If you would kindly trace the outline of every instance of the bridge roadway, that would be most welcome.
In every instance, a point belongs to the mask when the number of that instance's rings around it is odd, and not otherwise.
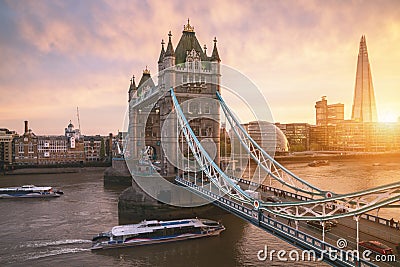
[[[367,241],[376,240],[392,248],[397,260],[398,266],[400,266],[400,251],[396,250],[396,246],[400,244],[400,225],[398,225],[398,221],[391,227],[389,220],[369,215],[361,216],[359,223],[359,241]],[[348,249],[356,249],[356,221],[351,217],[347,217],[343,218],[337,219],[338,223],[337,227],[332,227],[330,232],[325,233],[325,242],[335,245],[339,238],[344,238],[348,243]],[[252,183],[252,187],[259,186],[257,190],[260,194],[263,201],[269,196],[277,196],[272,192],[282,193],[280,199],[284,202],[292,202],[299,201],[299,195],[271,187],[267,186],[260,186],[256,183]],[[322,240],[322,230],[311,227],[304,222],[298,222],[298,228],[299,230],[319,238]],[[250,183],[248,180],[242,179],[238,179],[238,183],[243,189],[247,189]],[[273,218],[279,221],[288,223],[286,219],[281,218]],[[291,227],[295,227],[295,223],[291,223]],[[302,195],[302,198],[306,199],[308,198]],[[297,195],[297,197],[292,197],[293,195]]]
[[[351,217],[344,218],[338,219],[338,225],[331,228],[331,231],[325,233],[325,242],[326,242],[335,246],[337,245],[337,239],[344,238],[347,242],[347,247],[343,249],[356,250],[356,223]],[[382,232],[386,230],[390,230],[387,232],[391,232],[398,231],[393,234],[399,237],[399,230],[387,229],[388,227],[381,224],[377,224],[372,222],[366,221],[364,222],[360,222],[359,226],[360,228],[359,237],[360,241],[366,241],[375,240],[385,244],[392,248],[394,253],[396,257],[397,262],[392,264],[388,263],[377,263],[377,265],[382,266],[400,266],[400,257],[398,253],[395,248],[395,244],[370,234],[366,233],[363,228],[364,224],[367,224],[366,228],[374,229],[378,232]],[[313,236],[321,240],[322,240],[322,231],[315,228],[311,227],[304,222],[298,222],[298,230]],[[288,224],[287,220],[278,217],[274,218],[274,219],[280,222]],[[295,223],[291,223],[291,227],[295,227]],[[373,259],[373,256],[369,257]]]
[[[340,237],[346,239],[348,245],[344,250],[356,250],[356,223],[351,217],[347,218],[341,218],[337,226],[332,228],[330,232],[325,233],[325,243],[322,242],[322,231],[308,226],[305,222],[299,222],[297,231],[296,231],[294,222],[288,225],[288,220],[270,215],[260,211],[258,213],[251,209],[245,207],[235,201],[231,200],[228,196],[221,198],[211,192],[182,179],[177,177],[176,180],[179,184],[189,187],[187,188],[203,197],[215,200],[214,204],[229,211],[234,214],[275,235],[286,241],[306,250],[312,249],[316,251],[318,256],[318,251],[327,250],[338,250],[337,245],[337,241]],[[398,253],[395,249],[395,243],[399,236],[400,231],[396,229],[375,222],[371,222],[367,220],[361,220],[359,224],[360,228],[360,241],[365,240],[376,240],[386,244],[393,248],[397,261],[389,263],[378,262],[360,262],[358,266],[400,266],[400,257]],[[333,261],[325,260],[334,266],[355,266],[354,260]],[[243,189],[249,181],[245,180],[239,179],[239,183]],[[262,199],[273,194],[262,191]],[[286,196],[286,200],[293,201],[298,201],[297,198]],[[386,236],[388,240],[377,237],[384,233],[388,233]],[[374,255],[369,257],[373,259]]]
[[[400,243],[400,232],[398,222],[395,222],[393,226],[390,226],[389,220],[370,215],[365,215],[360,218],[359,226],[360,240],[376,240],[386,244],[391,247],[395,252],[395,246]],[[269,196],[274,196],[274,191],[282,194],[285,197],[280,197],[283,202],[292,202],[299,201],[299,197],[300,195],[292,193],[272,187],[266,186],[260,186],[255,183],[251,183],[259,188],[257,190],[261,195],[262,200],[264,200]],[[346,217],[344,218],[338,219],[339,225],[345,227],[344,229],[339,228],[347,233],[351,228],[353,231],[349,236],[349,242],[353,239],[355,243],[356,225],[355,220],[351,217]],[[239,179],[238,183],[242,188],[247,189],[249,186],[249,181],[244,179]],[[300,196],[305,200],[310,198]],[[293,196],[297,195],[297,198]]]

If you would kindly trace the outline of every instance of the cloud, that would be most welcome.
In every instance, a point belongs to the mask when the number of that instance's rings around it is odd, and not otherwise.
[[[343,102],[347,111],[351,110],[359,37],[366,35],[378,108],[384,104],[394,108],[392,112],[400,114],[399,102],[400,98],[400,50],[396,47],[400,40],[400,3],[396,1],[301,1],[293,2],[275,1],[220,1],[216,3],[210,0],[198,2],[176,1],[100,1],[61,1],[6,1],[0,2],[0,85],[0,127],[18,128],[22,119],[30,116],[43,122],[43,128],[47,117],[49,129],[53,127],[51,123],[61,126],[73,116],[76,106],[99,111],[89,113],[92,118],[85,122],[86,129],[96,129],[97,114],[106,114],[111,118],[119,118],[118,112],[126,107],[129,79],[133,73],[139,81],[143,69],[147,64],[154,75],[157,70],[157,61],[161,46],[161,39],[167,40],[167,31],[172,30],[174,48],[178,43],[183,27],[189,17],[200,43],[207,45],[209,55],[212,51],[214,35],[218,40],[218,47],[222,62],[239,70],[252,79],[263,91],[273,110],[276,120],[286,122],[299,121],[314,122],[314,103],[323,95],[327,95],[329,102]],[[110,121],[104,124],[104,134],[119,129],[120,122]]]

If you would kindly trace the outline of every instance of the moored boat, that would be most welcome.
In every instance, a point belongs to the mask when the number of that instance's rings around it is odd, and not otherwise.
[[[59,197],[59,196],[64,193],[60,190],[53,189],[52,187],[46,186],[24,185],[20,187],[18,187],[0,188],[0,198],[33,198],[37,197],[41,198],[52,197]]]
[[[226,228],[223,225],[216,221],[194,218],[196,219],[189,219],[165,221],[152,220],[150,221],[143,221],[137,224],[114,226],[110,231],[101,233],[93,237],[92,242],[92,250],[113,248],[144,245],[149,244],[153,244],[176,241],[218,235]]]
[[[329,165],[329,161],[327,160],[315,160],[313,161],[309,163],[308,162],[308,166],[312,167],[316,167]]]

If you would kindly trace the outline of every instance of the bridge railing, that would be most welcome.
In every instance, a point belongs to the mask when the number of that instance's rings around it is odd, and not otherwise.
[[[311,198],[295,193],[279,189],[269,186],[261,184],[256,183],[245,179],[239,178],[233,176],[229,176],[230,178],[242,183],[256,187],[260,187],[263,191],[268,191],[275,192],[279,194],[283,194],[286,196],[288,196],[302,201],[306,201],[311,200]]]
[[[313,199],[306,196],[291,192],[280,189],[275,188],[271,186],[256,183],[245,179],[232,176],[229,176],[230,178],[235,180],[241,183],[249,185],[255,187],[259,187],[262,191],[266,191],[275,192],[279,195],[287,196],[298,200],[305,201],[309,201]],[[360,217],[371,222],[373,222],[387,226],[399,229],[400,227],[400,226],[399,222],[393,221],[389,219],[380,217],[373,215],[364,213]]]
[[[180,177],[176,176],[175,181],[182,185],[186,186],[189,190],[211,201],[216,205],[228,211],[277,236],[304,249],[308,249],[314,252],[313,256],[319,256],[322,254],[325,260],[330,260],[334,259],[335,263],[341,263],[337,266],[378,266],[362,259],[357,259],[353,254],[349,253],[321,240],[289,226],[270,217],[265,215],[259,210],[247,207],[236,202],[216,194]]]
[[[376,216],[369,214],[362,214],[360,217],[369,221],[377,223],[391,227],[399,229],[400,225],[399,222],[392,221],[389,219],[384,218]]]

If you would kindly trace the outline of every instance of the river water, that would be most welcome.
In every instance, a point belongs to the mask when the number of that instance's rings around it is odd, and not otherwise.
[[[209,219],[221,220],[227,229],[220,236],[208,238],[148,246],[95,252],[90,251],[91,237],[101,231],[109,230],[113,226],[118,224],[117,204],[119,195],[123,188],[103,188],[103,169],[90,169],[79,173],[0,176],[0,187],[17,186],[25,184],[48,185],[64,190],[64,196],[52,199],[0,199],[0,220],[1,227],[0,238],[0,266],[138,266],[304,266],[328,266],[320,262],[284,262],[276,260],[259,261],[256,253],[267,245],[269,251],[282,249],[289,251],[295,248],[281,240],[230,214],[215,215]],[[289,168],[319,186],[326,188],[335,188],[339,193],[359,190],[400,180],[400,163],[387,161],[373,167],[370,161],[346,161],[344,162],[332,162],[330,166],[314,168],[305,167],[306,164],[297,163],[288,165]],[[388,216],[396,216],[397,212],[389,211]]]

